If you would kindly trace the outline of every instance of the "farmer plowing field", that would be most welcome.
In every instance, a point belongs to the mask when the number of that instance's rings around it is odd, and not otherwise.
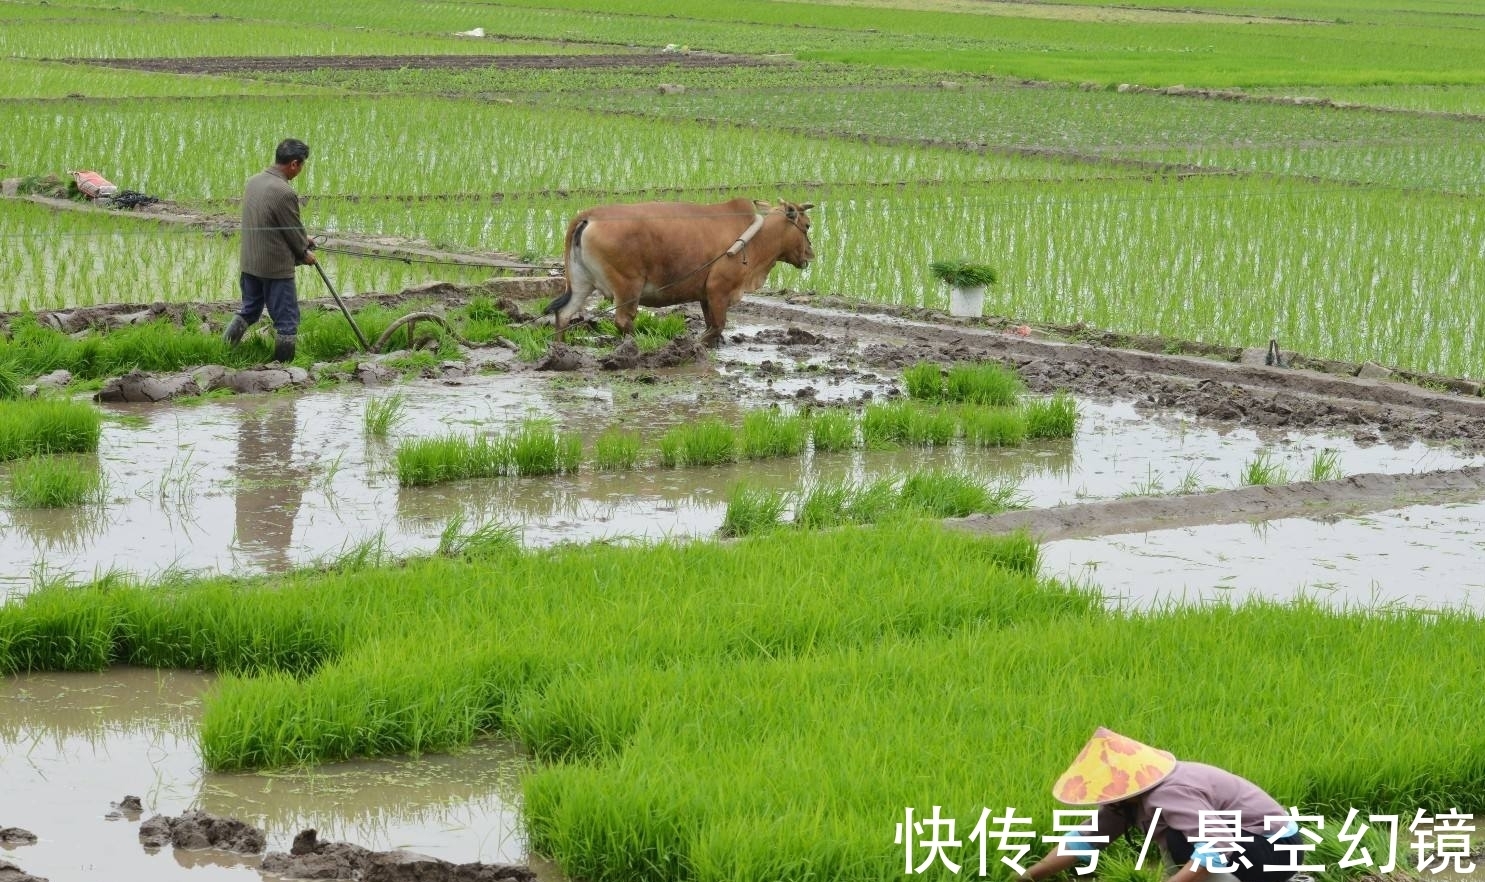
[[[290,138],[278,143],[273,165],[248,180],[243,201],[240,250],[242,306],[226,328],[223,339],[231,346],[238,345],[248,328],[258,320],[266,307],[275,328],[274,360],[285,363],[293,360],[300,316],[294,274],[296,265],[316,265],[312,243],[301,223],[298,196],[289,183],[301,173],[310,151],[304,142]]]
[[[1119,837],[1137,830],[1145,834],[1145,849],[1155,842],[1174,871],[1167,882],[1200,882],[1215,874],[1231,874],[1243,882],[1284,882],[1294,875],[1283,867],[1301,864],[1305,849],[1298,826],[1274,798],[1248,780],[1218,767],[1190,761],[1177,761],[1173,755],[1100,727],[1052,788],[1055,799],[1073,806],[1096,806],[1092,825],[1068,835],[1068,841],[1027,871],[1021,878],[1036,882],[1081,864],[1096,864],[1097,853]]]

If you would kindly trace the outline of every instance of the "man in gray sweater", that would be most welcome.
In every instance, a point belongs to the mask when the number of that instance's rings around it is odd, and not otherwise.
[[[304,142],[290,138],[277,144],[274,165],[248,180],[243,201],[240,250],[242,306],[225,330],[224,339],[231,346],[237,345],[248,328],[258,320],[266,307],[276,331],[274,360],[286,363],[294,358],[299,315],[294,274],[296,265],[315,265],[312,246],[300,220],[298,196],[289,183],[301,172],[310,150]]]

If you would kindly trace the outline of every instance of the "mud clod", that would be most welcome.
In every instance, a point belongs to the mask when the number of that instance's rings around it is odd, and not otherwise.
[[[122,820],[126,819],[137,820],[143,810],[142,801],[138,796],[126,795],[121,801],[112,804],[113,810],[105,814],[105,818],[109,820]]]
[[[318,844],[317,829],[310,828],[301,831],[293,840],[290,851],[290,855],[296,856],[314,853]]]
[[[805,330],[792,326],[790,326],[785,333],[784,345],[817,345],[821,342],[821,338]]]
[[[542,371],[569,372],[591,369],[592,362],[587,354],[566,344],[554,341],[550,345],[546,354],[534,367],[535,370]]]
[[[308,383],[308,372],[301,368],[291,366],[287,368],[265,368],[237,371],[231,374],[226,381],[227,387],[239,394],[252,394],[276,391],[291,386],[302,386]]]
[[[25,872],[19,867],[0,858],[0,882],[49,882],[46,878],[32,875]]]
[[[203,391],[189,374],[156,376],[136,369],[121,377],[108,379],[95,397],[102,402],[137,402],[152,403],[189,395],[199,395]]]
[[[645,366],[653,368],[674,367],[708,359],[708,348],[697,338],[687,333],[672,339],[665,347],[645,358]]]
[[[8,847],[13,846],[35,844],[38,840],[37,836],[29,831],[18,827],[5,827],[0,829],[0,844]]]
[[[456,864],[406,851],[375,852],[353,844],[320,841],[315,829],[306,829],[296,836],[289,853],[273,852],[264,857],[260,868],[263,873],[298,879],[351,880],[355,882],[532,882],[536,873],[524,866],[480,863]]]
[[[619,370],[632,369],[639,366],[641,359],[641,353],[633,338],[626,338],[611,353],[600,360],[600,367],[604,370]]]
[[[183,849],[202,849],[211,848],[244,854],[258,854],[266,848],[266,837],[264,832],[237,819],[220,817],[194,809],[176,818],[159,815],[153,817],[141,824],[138,836],[145,849],[157,849],[169,845]]]

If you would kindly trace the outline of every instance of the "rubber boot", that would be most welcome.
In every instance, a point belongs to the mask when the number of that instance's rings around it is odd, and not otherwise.
[[[248,328],[248,324],[244,321],[240,315],[234,315],[232,319],[227,326],[223,334],[223,341],[230,347],[234,347],[239,344]]]
[[[296,336],[277,335],[272,360],[286,364],[292,361],[295,355],[296,345]]]

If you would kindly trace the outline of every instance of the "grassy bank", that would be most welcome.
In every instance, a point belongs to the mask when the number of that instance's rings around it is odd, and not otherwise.
[[[276,592],[228,579],[146,589],[113,585],[80,590],[41,590],[20,604],[0,609],[0,672],[40,669],[94,669],[120,662],[267,674],[263,679],[227,677],[204,717],[204,753],[212,767],[232,768],[436,748],[465,742],[477,731],[505,724],[511,706],[558,675],[620,663],[662,666],[698,656],[800,655],[821,647],[874,641],[886,633],[948,632],[972,622],[999,624],[1015,619],[1092,608],[1093,598],[1076,592],[1042,590],[1029,575],[996,571],[997,560],[1027,566],[1027,540],[979,541],[945,533],[930,525],[913,525],[882,533],[798,534],[721,548],[702,543],[651,547],[587,546],[515,553],[483,566],[436,558],[385,569],[298,574],[275,580]],[[921,591],[917,579],[926,573],[938,589]],[[305,717],[306,700],[318,709]],[[455,708],[459,719],[441,718]]]
[[[887,528],[775,534],[736,543],[495,551],[481,562],[427,558],[388,568],[297,573],[267,585],[228,581],[42,590],[0,612],[0,671],[100,668],[113,663],[202,667],[226,672],[205,705],[202,752],[211,768],[228,769],[452,747],[493,729],[512,733],[549,764],[526,781],[526,812],[534,845],[575,877],[594,880],[783,878],[870,879],[899,875],[903,857],[891,834],[906,809],[942,806],[966,834],[982,808],[1013,806],[1049,831],[1051,782],[1096,725],[1108,725],[1187,757],[1224,765],[1262,783],[1284,803],[1329,814],[1485,809],[1485,744],[1477,685],[1485,674],[1478,618],[1420,613],[1340,614],[1301,604],[1117,614],[1091,596],[1034,580],[1035,546],[1021,538],[989,540],[952,534],[933,525],[896,522]],[[1206,695],[1219,695],[1228,715],[1193,712]]]

